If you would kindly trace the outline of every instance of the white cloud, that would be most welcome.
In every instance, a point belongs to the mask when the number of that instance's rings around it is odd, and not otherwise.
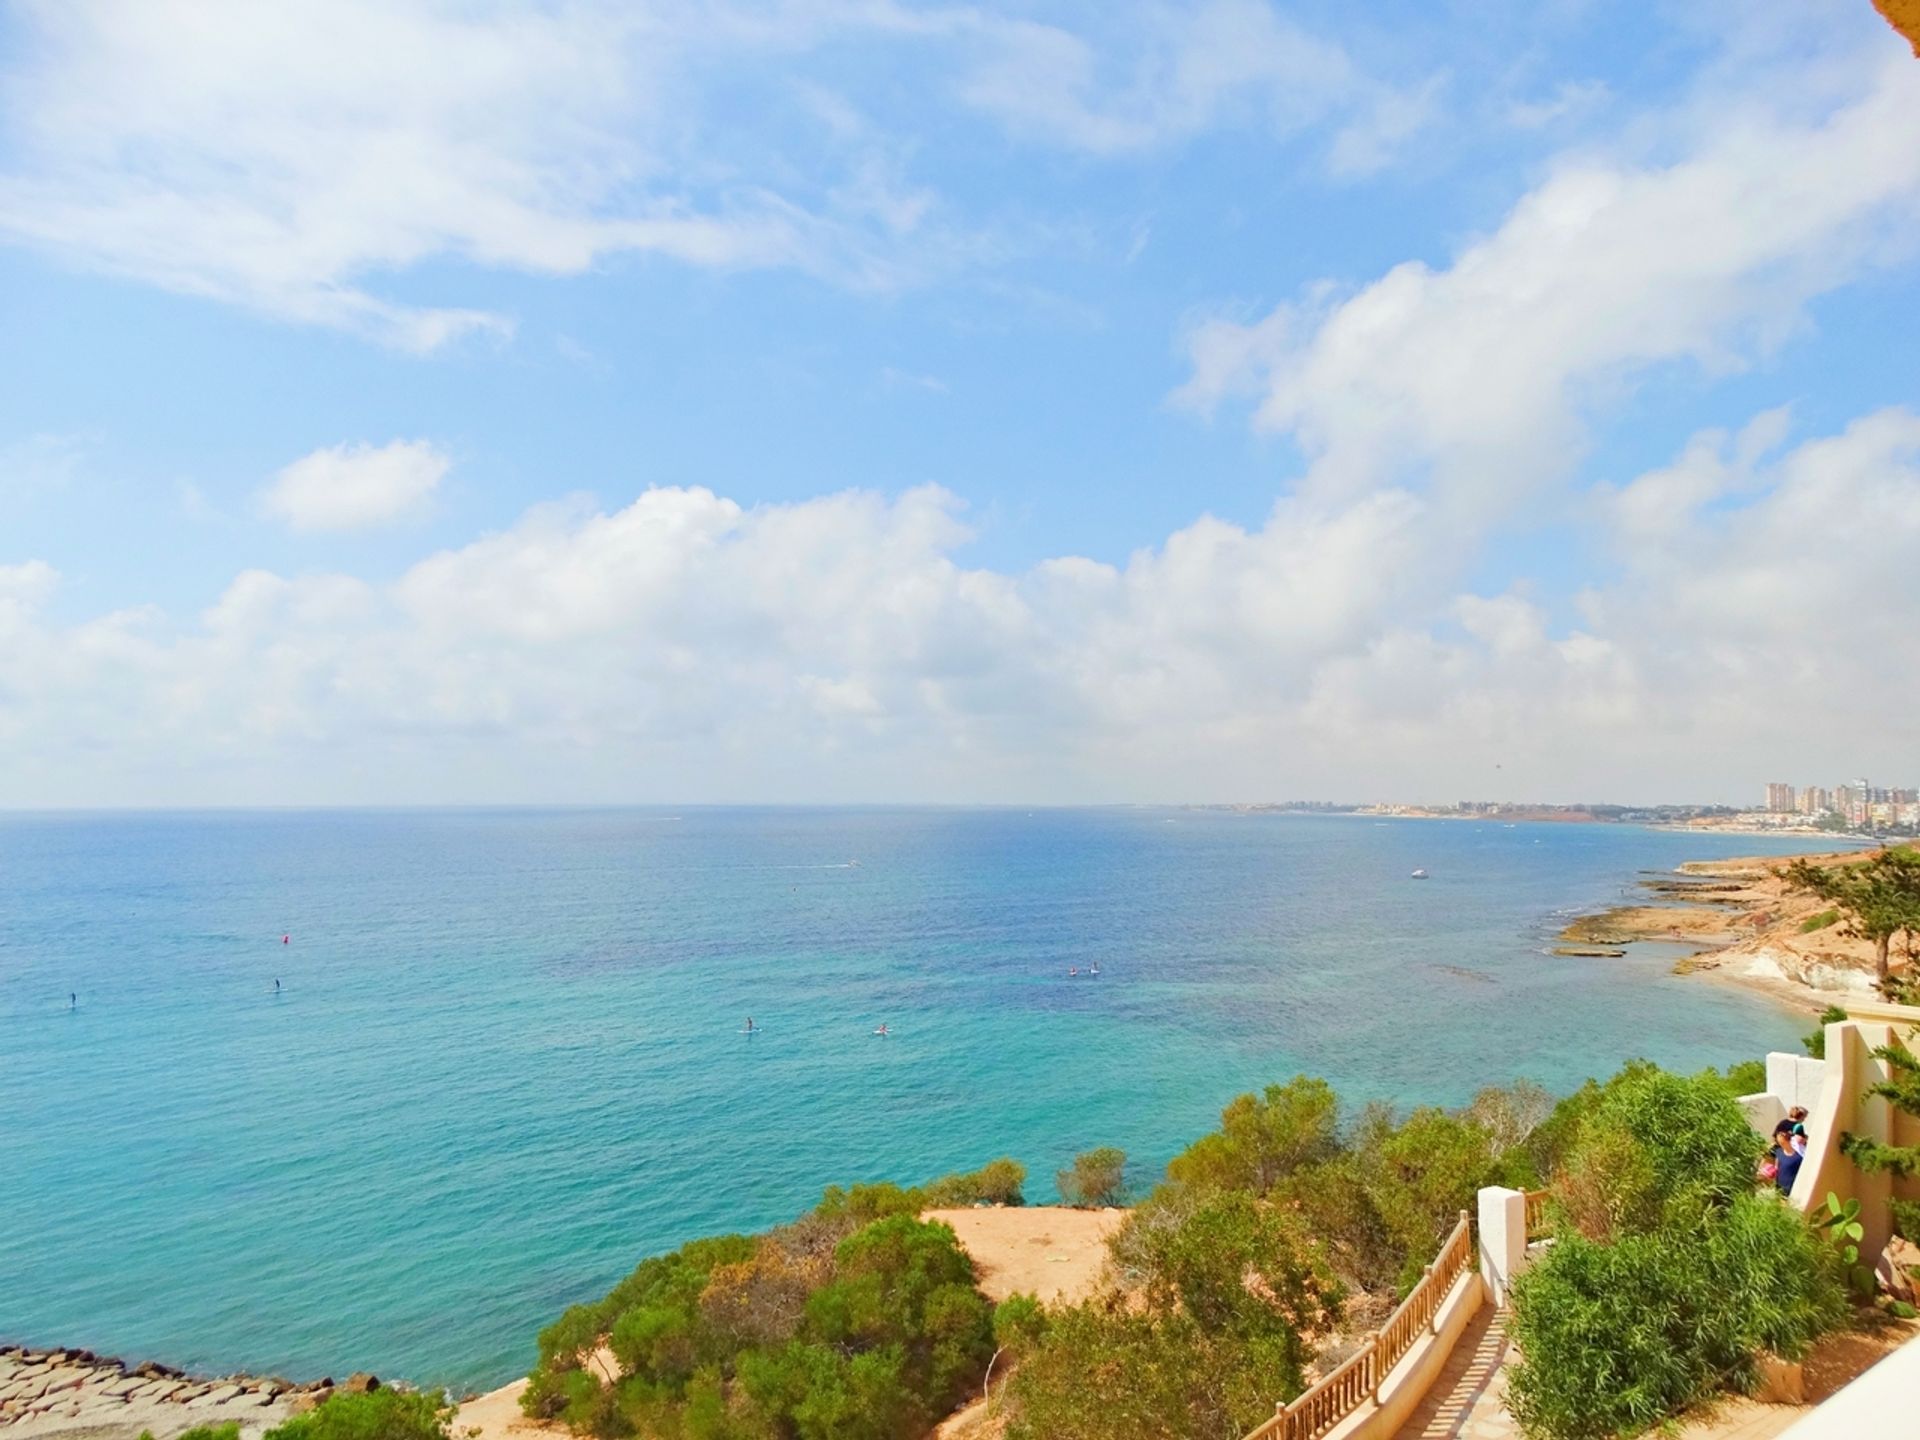
[[[1920,157],[1905,140],[1920,77],[1902,62],[1846,89],[1698,106],[1628,142],[1563,157],[1494,229],[1439,268],[1408,263],[1349,293],[1322,287],[1262,317],[1198,328],[1186,399],[1202,407],[1249,394],[1261,424],[1294,436],[1311,460],[1307,478],[1252,529],[1204,515],[1118,566],[1068,554],[1016,573],[968,565],[962,503],[938,487],[747,507],[698,486],[655,488],[612,510],[580,500],[530,509],[512,528],[424,557],[390,581],[246,569],[197,617],[124,610],[73,623],[53,613],[57,575],[37,561],[0,568],[0,786],[22,803],[708,799],[1081,799],[1457,793],[1629,797],[1738,794],[1785,759],[1827,775],[1910,766],[1907,717],[1920,708],[1920,604],[1907,580],[1920,539],[1920,416],[1898,407],[1794,444],[1785,410],[1693,436],[1667,464],[1565,497],[1594,414],[1648,374],[1746,365],[1803,322],[1806,302],[1912,242]],[[274,482],[282,517],[310,526],[376,522],[424,501],[447,467],[424,441],[309,455]],[[1523,581],[1476,594],[1487,536],[1546,505],[1582,521],[1606,568],[1572,608]],[[908,204],[888,224],[921,224]]]
[[[0,232],[69,261],[307,322],[355,330],[408,350],[429,351],[465,334],[508,331],[509,318],[466,307],[410,304],[377,294],[369,281],[439,257],[550,274],[578,274],[609,254],[639,251],[706,268],[791,265],[859,283],[885,277],[863,192],[837,208],[800,204],[746,178],[725,182],[675,147],[694,107],[689,90],[702,50],[794,45],[826,23],[776,14],[760,25],[732,12],[580,2],[535,8],[302,0],[262,7],[240,0],[67,0],[28,5],[21,21],[30,42],[11,68],[8,110],[16,162],[0,174]]]
[[[626,253],[711,269],[793,268],[854,289],[891,289],[1002,255],[1006,242],[956,225],[941,195],[906,172],[919,125],[947,130],[946,116],[913,116],[900,135],[804,74],[804,57],[848,39],[876,47],[884,97],[903,63],[930,67],[921,103],[970,105],[1033,142],[1108,154],[1176,142],[1218,123],[1257,122],[1289,135],[1325,119],[1351,125],[1371,160],[1416,119],[1396,92],[1359,74],[1339,46],[1311,37],[1256,0],[1082,15],[1076,30],[967,5],[905,6],[886,0],[827,0],[814,4],[629,4],[588,0],[538,7],[337,0],[27,0],[0,100],[0,236],[78,265],[425,353],[465,336],[510,334],[512,317],[473,306],[397,299],[408,271],[434,261],[571,276]]]
[[[955,558],[969,537],[956,498],[934,487],[746,508],[699,488],[650,490],[616,511],[575,504],[536,508],[509,530],[427,557],[385,585],[341,575],[242,572],[201,616],[181,622],[143,611],[59,624],[44,609],[57,577],[42,564],[0,568],[0,779],[21,802],[500,799],[1113,799],[1462,792],[1586,796],[1727,795],[1787,761],[1837,772],[1911,765],[1898,717],[1920,708],[1920,606],[1906,580],[1920,540],[1920,415],[1896,408],[1783,450],[1774,415],[1729,435],[1698,436],[1673,464],[1594,498],[1618,567],[1570,629],[1528,593],[1461,594],[1464,558],[1430,543],[1430,512],[1404,491],[1333,506],[1286,500],[1254,531],[1203,518],[1119,566],[1065,556],[1018,574],[964,566]],[[1738,482],[1677,485],[1673,475],[1710,472],[1709,455]],[[1659,489],[1662,545],[1648,545],[1644,497]]]
[[[886,388],[915,390],[944,395],[950,388],[945,381],[934,375],[905,370],[892,366],[884,366],[881,371],[881,382]]]
[[[1263,0],[1212,0],[1193,6],[1137,5],[1115,10],[1131,22],[1127,41],[1102,43],[1060,25],[970,14],[960,31],[976,36],[980,54],[960,84],[965,102],[997,119],[1017,136],[1051,146],[1111,157],[1171,145],[1221,124],[1250,124],[1287,137],[1327,120],[1348,117],[1347,127],[1335,142],[1332,166],[1343,173],[1378,168],[1393,147],[1425,122],[1430,110],[1431,84],[1403,94],[1365,76],[1340,45],[1311,34]]]
[[[74,436],[40,433],[0,445],[0,500],[35,495],[66,487],[76,474],[86,453],[86,445]]]
[[[1801,324],[1804,303],[1868,267],[1910,253],[1920,229],[1920,148],[1911,143],[1911,118],[1920,104],[1920,72],[1904,59],[1869,70],[1866,85],[1814,117],[1747,99],[1705,112],[1677,158],[1661,162],[1585,151],[1564,157],[1491,234],[1466,245],[1444,269],[1410,260],[1349,294],[1326,284],[1254,321],[1214,318],[1197,325],[1188,340],[1193,374],[1175,398],[1205,411],[1236,395],[1252,395],[1257,425],[1294,436],[1310,455],[1315,490],[1344,495],[1415,478],[1449,501],[1485,512],[1570,472],[1583,451],[1585,417],[1595,404],[1655,366],[1687,360],[1711,373],[1741,367]]]
[[[58,574],[52,567],[41,561],[30,561],[19,564],[0,565],[0,608],[0,615],[11,614],[17,618],[39,608],[52,593],[58,582]]]
[[[451,460],[427,441],[394,441],[378,447],[363,443],[318,449],[282,468],[261,494],[263,509],[298,531],[345,531],[380,526],[419,511],[451,468]]]

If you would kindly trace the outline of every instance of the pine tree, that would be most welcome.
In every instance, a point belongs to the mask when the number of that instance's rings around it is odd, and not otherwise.
[[[1905,846],[1880,850],[1864,862],[1821,867],[1803,859],[1793,861],[1783,873],[1788,885],[1828,900],[1848,911],[1845,933],[1874,942],[1877,980],[1883,991],[1888,990],[1891,940],[1904,933],[1910,937],[1920,929],[1920,852]]]

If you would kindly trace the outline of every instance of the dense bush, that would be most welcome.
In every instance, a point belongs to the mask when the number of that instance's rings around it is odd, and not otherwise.
[[[904,1188],[891,1182],[827,1188],[815,1213],[825,1215],[849,1215],[864,1221],[892,1214],[917,1214],[928,1208],[955,1208],[978,1204],[1024,1205],[1025,1167],[1008,1157],[994,1160],[975,1172],[951,1174],[923,1185]]]
[[[1364,1111],[1337,1155],[1295,1171],[1273,1190],[1274,1197],[1299,1213],[1322,1244],[1337,1272],[1352,1286],[1369,1290],[1392,1286],[1404,1292],[1466,1209],[1472,1209],[1478,1189],[1489,1184],[1530,1185],[1537,1175],[1527,1145],[1532,1131],[1513,1114],[1491,1117],[1494,1125],[1426,1106],[1399,1119],[1382,1106]],[[1476,1103],[1483,1115],[1506,1104],[1483,1095]]]
[[[1023,1187],[1026,1175],[1025,1167],[1010,1158],[1002,1158],[990,1162],[976,1172],[946,1176],[924,1187],[925,1208],[947,1208],[978,1204],[1010,1205],[1016,1206],[1024,1204]]]
[[[1756,1170],[1765,1148],[1719,1077],[1677,1077],[1644,1062],[1632,1062],[1596,1092],[1584,1106],[1574,1145],[1553,1188],[1564,1220],[1586,1238],[1602,1241],[1657,1229],[1665,1224],[1688,1225],[1752,1189]]]
[[[1523,1358],[1510,1374],[1509,1406],[1527,1434],[1550,1440],[1594,1440],[1642,1431],[1727,1386],[1748,1387],[1761,1348],[1798,1360],[1813,1339],[1842,1320],[1846,1303],[1829,1258],[1800,1215],[1769,1195],[1747,1192],[1716,1214],[1599,1244],[1575,1233],[1562,1237],[1515,1285],[1510,1330]]]
[[[239,1424],[236,1420],[208,1426],[194,1426],[174,1436],[171,1440],[239,1440]],[[144,1430],[137,1440],[156,1440],[151,1430]]]
[[[1574,1136],[1554,1185],[1560,1236],[1515,1288],[1511,1329],[1524,1358],[1510,1377],[1510,1406],[1527,1433],[1551,1440],[1590,1440],[1644,1430],[1722,1389],[1749,1386],[1760,1350],[1794,1359],[1845,1315],[1845,1297],[1831,1255],[1800,1214],[1755,1187],[1755,1167],[1764,1147],[1733,1100],[1751,1078],[1737,1069],[1681,1078],[1636,1061],[1606,1083],[1582,1091],[1567,1127]]]
[[[1056,1172],[1056,1187],[1064,1204],[1081,1208],[1094,1208],[1121,1205],[1126,1197],[1126,1156],[1124,1151],[1113,1147],[1101,1147],[1075,1156],[1071,1169]]]
[[[1262,1095],[1242,1094],[1223,1110],[1221,1128],[1197,1140],[1168,1164],[1168,1179],[1179,1184],[1248,1190],[1261,1195],[1302,1166],[1330,1158],[1339,1148],[1337,1130],[1338,1100],[1326,1081],[1301,1075],[1283,1085],[1269,1085]]]
[[[267,1433],[267,1440],[447,1440],[451,1406],[442,1392],[405,1392],[384,1388],[364,1393],[335,1393],[309,1412],[293,1417]]]
[[[1012,1402],[1006,1440],[1162,1440],[1169,1435],[1234,1440],[1272,1415],[1276,1393],[1298,1393],[1299,1375],[1288,1336],[1250,1337],[1234,1332],[1209,1333],[1183,1312],[1135,1312],[1088,1303],[1053,1314],[1041,1344],[1023,1359],[1011,1385]]]
[[[902,1440],[922,1433],[976,1384],[993,1349],[991,1311],[973,1286],[972,1266],[949,1227],[916,1219],[912,1193],[891,1185],[829,1192],[815,1213],[759,1237],[721,1236],[645,1261],[600,1304],[571,1309],[540,1336],[540,1360],[521,1405],[532,1416],[561,1418],[576,1429],[603,1436],[640,1434],[701,1440],[850,1437],[854,1440]],[[603,1339],[615,1362],[617,1379],[591,1357]]]

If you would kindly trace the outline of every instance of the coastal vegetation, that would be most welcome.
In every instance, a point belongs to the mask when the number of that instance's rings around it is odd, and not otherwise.
[[[1411,1283],[1482,1184],[1529,1181],[1538,1173],[1540,1130],[1552,1102],[1534,1085],[1484,1093],[1458,1115],[1428,1106],[1399,1116],[1383,1105],[1365,1106],[1344,1125],[1338,1097],[1326,1081],[1304,1076],[1237,1098],[1223,1110],[1220,1129],[1201,1137],[1168,1164],[1167,1179],[1138,1204],[1110,1243],[1114,1287],[1102,1296],[1055,1311],[1023,1347],[1005,1395],[1008,1440],[1140,1440],[1170,1434],[1237,1437],[1272,1415],[1274,1404],[1303,1390],[1311,1362],[1338,1362],[1355,1321],[1382,1312]]]
[[[674,1253],[645,1260],[602,1301],[569,1309],[539,1336],[539,1359],[521,1404],[530,1416],[562,1419],[577,1430],[603,1437],[630,1435],[699,1440],[786,1436],[798,1440],[903,1440],[920,1435],[978,1385],[995,1347],[991,1306],[975,1289],[972,1264],[947,1225],[918,1219],[929,1194],[949,1196],[990,1187],[1017,1197],[1019,1179],[1003,1166],[992,1180],[905,1189],[889,1184],[830,1189],[812,1213],[759,1236],[732,1235],[694,1241]]]
[[[1754,1177],[1763,1148],[1734,1099],[1764,1083],[1757,1061],[1683,1078],[1638,1061],[1559,1100],[1527,1082],[1484,1090],[1461,1110],[1368,1104],[1348,1112],[1327,1082],[1304,1075],[1233,1099],[1216,1128],[1178,1153],[1108,1241],[1108,1278],[1092,1297],[1044,1305],[1020,1293],[991,1306],[951,1228],[924,1216],[935,1204],[1019,1203],[1025,1173],[1011,1160],[914,1188],[885,1183],[830,1188],[807,1216],[759,1236],[717,1236],[647,1260],[600,1302],[572,1307],[544,1332],[522,1408],[597,1437],[641,1435],[669,1440],[909,1440],[984,1391],[1008,1440],[1141,1440],[1173,1434],[1236,1440],[1352,1352],[1414,1283],[1482,1186],[1549,1187],[1553,1243],[1513,1289],[1512,1331],[1524,1356],[1511,1374],[1511,1409],[1537,1440],[1590,1440],[1644,1430],[1720,1391],[1750,1386],[1764,1352],[1794,1359],[1848,1314],[1837,1250]],[[1063,1200],[1095,1206],[1124,1195],[1126,1156],[1109,1148],[1082,1153],[1057,1178]]]
[[[1592,1440],[1644,1430],[1721,1390],[1749,1388],[1763,1350],[1793,1361],[1846,1317],[1845,1292],[1832,1254],[1800,1214],[1754,1186],[1754,1175],[1764,1147],[1733,1101],[1731,1084],[1711,1071],[1688,1080],[1639,1062],[1566,1102],[1576,1114],[1574,1141],[1551,1183],[1556,1240],[1514,1286],[1510,1330],[1523,1358],[1509,1376],[1509,1406],[1527,1433],[1551,1440]]]
[[[452,1408],[441,1391],[414,1392],[384,1387],[360,1393],[335,1393],[305,1414],[296,1415],[268,1433],[264,1440],[448,1440]]]
[[[309,1412],[293,1416],[265,1433],[264,1440],[448,1440],[452,1406],[440,1390],[420,1392],[383,1387],[360,1393],[333,1393]],[[173,1440],[239,1440],[240,1428],[237,1420],[209,1426],[195,1426],[176,1435]],[[153,1440],[152,1432],[143,1432],[139,1440]]]
[[[1081,1208],[1098,1208],[1123,1204],[1126,1196],[1126,1154],[1116,1147],[1101,1147],[1075,1156],[1070,1169],[1056,1172],[1056,1187],[1064,1203]]]

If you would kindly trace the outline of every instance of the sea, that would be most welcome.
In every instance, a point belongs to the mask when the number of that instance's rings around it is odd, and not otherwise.
[[[829,1183],[922,1180],[1008,1154],[1026,1164],[1035,1201],[1078,1150],[1119,1145],[1141,1188],[1239,1092],[1303,1072],[1329,1078],[1347,1103],[1462,1104],[1480,1087],[1526,1077],[1563,1092],[1638,1055],[1687,1071],[1795,1047],[1805,1021],[1738,988],[1669,974],[1673,951],[1639,947],[1624,960],[1569,959],[1546,953],[1568,916],[1627,899],[1640,872],[1716,856],[1792,851],[1793,841],[1582,824],[1514,824],[1176,809],[687,809],[37,814],[0,817],[0,1339],[66,1344],[208,1371],[342,1376],[356,1369],[474,1392],[525,1373],[537,1331],[569,1303],[596,1298],[643,1257],[705,1234],[769,1227],[808,1207]]]

